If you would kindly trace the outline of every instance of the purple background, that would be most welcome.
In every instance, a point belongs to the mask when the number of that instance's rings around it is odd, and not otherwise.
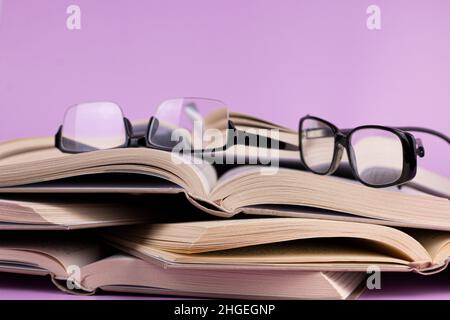
[[[201,96],[222,99],[235,110],[250,113],[295,128],[299,118],[307,113],[325,117],[343,127],[365,124],[416,125],[431,127],[449,134],[450,102],[450,1],[370,0],[327,1],[323,0],[245,0],[176,0],[94,0],[0,0],[3,5],[0,10],[0,140],[33,135],[52,135],[61,121],[64,110],[74,103],[96,100],[110,100],[120,103],[129,118],[149,117],[163,99],[184,96]],[[420,163],[450,177],[450,154],[448,145],[435,139],[426,139],[427,155]],[[382,8],[382,31],[369,31],[366,27],[366,8],[373,2]],[[82,31],[66,30],[66,7],[71,4],[80,5],[82,12]]]

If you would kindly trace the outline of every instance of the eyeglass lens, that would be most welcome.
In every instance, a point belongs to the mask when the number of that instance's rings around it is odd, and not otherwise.
[[[348,148],[350,159],[354,169],[361,180],[365,183],[372,186],[380,186],[392,184],[399,180],[402,175],[404,159],[401,139],[395,133],[383,128],[362,128],[354,131],[350,134]],[[302,156],[306,166],[312,171],[319,174],[325,174],[330,170],[333,161],[335,149],[335,135],[333,129],[326,123],[317,119],[310,119],[306,118],[302,123],[300,130],[301,146]]]
[[[358,174],[360,179],[369,185],[376,186],[386,185],[394,183],[400,179],[403,169],[403,147],[400,138],[394,133],[389,130],[370,128],[356,130],[349,136],[350,154],[354,169]]]
[[[127,137],[122,111],[117,104],[109,102],[94,102],[75,105],[68,109],[65,115],[61,135],[61,143],[64,149],[70,152],[84,152],[96,150],[116,148],[125,145]]]
[[[326,123],[316,119],[303,119],[300,135],[301,135],[301,150],[303,159],[310,170],[316,173],[323,174],[327,173],[331,167],[334,155],[335,147],[335,139],[334,130]]]
[[[149,132],[148,140],[156,146],[172,148],[180,144],[180,147],[197,150],[222,147],[226,145],[227,139],[228,118],[229,120],[228,110],[223,102],[217,100],[197,98],[179,98],[164,101],[158,108],[154,116],[155,121]]]

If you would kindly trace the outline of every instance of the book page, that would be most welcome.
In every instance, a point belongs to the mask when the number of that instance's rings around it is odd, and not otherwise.
[[[334,259],[351,261],[354,254],[348,249],[353,247],[361,249],[358,254],[363,261],[374,252],[378,252],[380,256],[389,257],[416,263],[431,262],[431,258],[427,251],[416,240],[405,233],[396,229],[377,225],[308,219],[282,218],[269,218],[265,219],[248,219],[192,222],[146,225],[131,227],[125,227],[102,233],[108,239],[122,241],[171,253],[196,257],[215,257],[214,263],[230,258],[234,261],[244,255],[247,262],[266,261],[276,262],[278,257],[280,262],[290,263],[298,259],[304,262],[334,262]],[[307,245],[320,243],[316,250],[311,251]],[[335,243],[348,244],[351,240],[353,245],[335,246]],[[369,255],[364,258],[362,253]],[[334,253],[336,258],[330,258]]]
[[[234,111],[230,111],[229,115],[231,119],[236,126],[241,126],[255,128],[274,129],[278,129],[285,132],[292,134],[296,134],[296,131],[290,128],[285,127],[254,116]]]
[[[284,270],[262,270],[254,267],[222,269],[204,265],[199,268],[188,265],[179,266],[175,268],[165,268],[160,265],[125,255],[116,255],[92,264],[83,269],[85,276],[83,285],[92,289],[100,288],[107,290],[131,292],[205,297],[260,298],[322,298],[336,299],[347,298],[358,286],[364,278],[364,273],[353,272],[341,273],[310,271]],[[270,296],[267,295],[267,287],[271,288]],[[102,272],[106,269],[110,272]]]
[[[436,265],[443,265],[450,257],[450,232],[446,232],[430,230],[408,229],[404,231],[406,232],[419,241],[430,254],[433,259],[433,263]]]
[[[54,231],[53,232],[44,234],[36,232],[27,232],[27,234],[10,232],[0,243],[0,253],[8,253],[12,260],[20,261],[24,258],[33,256],[22,254],[28,252],[55,260],[65,269],[73,264],[81,268],[104,257],[107,251],[105,247],[85,233],[73,233],[71,234]],[[29,263],[35,263],[35,261],[29,261]]]
[[[304,171],[281,168],[272,175],[270,169],[253,167],[246,169],[237,168],[227,174],[213,190],[210,196],[211,200],[221,204],[222,208],[228,212],[236,214],[244,208],[265,205],[277,205],[319,208],[361,217],[387,221],[393,225],[446,230],[450,230],[450,222],[448,218],[450,211],[450,201],[446,198],[427,195],[418,195],[382,188],[373,188],[367,187],[358,182],[336,177],[323,176]],[[268,170],[265,175],[263,170]]]
[[[206,199],[209,191],[216,182],[217,177],[214,168],[205,161],[194,161],[190,158],[178,156],[169,152],[146,148],[125,148],[102,150],[77,154],[70,154],[62,153],[53,146],[54,142],[53,138],[41,138],[37,139],[21,139],[0,144],[0,187],[9,187],[55,180],[81,175],[105,173],[130,173],[156,176],[174,182],[192,194],[202,198]]]
[[[190,206],[184,194],[146,194],[145,196],[133,194],[120,193],[112,197],[108,194],[100,193],[43,194],[12,194],[4,195],[0,200],[0,223],[0,228],[13,228],[7,224],[28,224],[28,228],[44,226],[60,226],[69,229],[75,229],[138,224],[143,223],[151,223],[175,221],[185,221],[190,218],[193,222],[200,218],[205,218],[204,214],[199,212]]]

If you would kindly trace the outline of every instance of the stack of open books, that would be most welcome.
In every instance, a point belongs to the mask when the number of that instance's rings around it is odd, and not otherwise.
[[[113,149],[76,154],[65,154],[55,148],[53,138],[33,138],[0,143],[0,224],[2,239],[0,246],[0,271],[46,275],[63,291],[88,294],[101,290],[168,295],[210,297],[269,298],[320,298],[339,299],[356,297],[364,286],[368,268],[375,265],[382,271],[433,273],[446,268],[450,255],[450,179],[419,169],[414,181],[400,188],[376,189],[368,187],[344,177],[317,175],[294,168],[272,168],[253,165],[239,166],[226,169],[206,163],[190,163],[185,157],[175,163],[170,152],[146,148]],[[272,124],[251,117],[233,113],[233,121],[240,129],[277,127]],[[297,145],[297,133],[285,128],[279,128],[281,140]],[[281,150],[280,156],[286,163],[299,161],[298,151]],[[225,152],[242,152],[242,148],[234,147]]]

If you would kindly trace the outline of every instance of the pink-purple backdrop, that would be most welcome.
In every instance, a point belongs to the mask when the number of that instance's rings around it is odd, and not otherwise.
[[[0,0],[0,140],[28,136],[53,134],[62,119],[62,115],[67,106],[80,102],[94,100],[111,100],[120,103],[130,118],[140,118],[151,115],[158,103],[167,98],[185,96],[202,96],[223,99],[234,109],[253,114],[295,128],[298,118],[307,113],[323,116],[345,127],[368,123],[429,126],[450,135],[450,0],[349,0],[343,1],[309,0],[177,0]],[[426,138],[427,156],[423,164],[450,177],[450,151],[447,144]],[[369,32],[366,27],[366,7],[371,4],[380,5],[382,12],[382,30]],[[82,12],[82,31],[66,30],[66,7],[71,4],[80,5]],[[2,281],[3,298],[28,298],[30,293],[20,291],[16,294]],[[448,298],[446,285],[432,292],[431,297]],[[395,290],[405,287],[397,284],[384,297],[395,296]],[[32,293],[31,298],[56,298],[50,295]]]
[[[62,119],[62,115],[67,106],[80,102],[94,100],[111,100],[120,103],[130,118],[139,118],[151,115],[158,103],[167,98],[183,96],[202,96],[223,99],[234,109],[253,114],[295,128],[299,117],[307,113],[323,116],[345,127],[368,123],[428,126],[450,134],[450,0],[369,0],[328,1],[324,0],[212,0],[113,0],[0,0],[0,140],[33,135],[52,135]],[[447,144],[426,138],[427,156],[422,164],[450,176],[450,150]],[[66,27],[66,8],[71,4],[80,5],[82,12],[82,30],[69,32]],[[366,27],[366,9],[372,3],[381,7],[382,30],[370,32]]]

